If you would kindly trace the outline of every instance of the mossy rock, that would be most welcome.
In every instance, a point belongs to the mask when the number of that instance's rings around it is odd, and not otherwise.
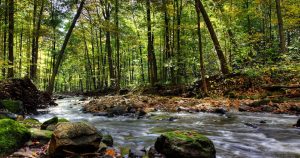
[[[21,124],[16,121],[9,119],[4,119],[0,120],[0,157],[5,155],[9,154],[22,146],[23,144],[29,140],[31,135],[29,131],[25,126]]]
[[[103,135],[102,140],[102,142],[108,146],[112,147],[113,145],[113,140],[112,136],[108,134],[109,135]]]
[[[41,125],[41,129],[43,130],[47,129],[48,126],[52,125],[56,125],[58,122],[58,116],[57,118],[56,116],[46,121]]]
[[[0,103],[2,106],[3,107],[8,110],[8,111],[16,114],[20,114],[24,113],[24,109],[23,104],[21,101],[15,100],[1,100]]]
[[[210,139],[203,135],[195,131],[175,131],[171,132],[168,132],[164,133],[158,138],[157,139],[155,143],[155,148],[159,153],[163,154],[167,157],[178,158],[215,158],[216,156],[216,151],[213,143]]]
[[[53,132],[51,131],[46,130],[42,130],[35,128],[30,128],[29,130],[31,134],[31,139],[36,139],[42,141],[40,140],[49,141],[51,139]]]
[[[70,121],[64,118],[58,118],[58,123],[63,122],[70,122]]]
[[[33,118],[30,118],[26,119],[22,121],[19,121],[26,126],[28,128],[40,128],[40,127],[42,123],[39,122],[39,120]]]

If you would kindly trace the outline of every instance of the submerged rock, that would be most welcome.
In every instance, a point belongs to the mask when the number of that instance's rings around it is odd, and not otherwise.
[[[0,157],[5,156],[3,155],[8,154],[19,148],[26,142],[30,139],[30,133],[26,127],[16,121],[9,119],[3,119],[1,120],[0,121]]]
[[[166,157],[175,158],[215,158],[216,156],[216,151],[213,142],[208,138],[202,135],[195,131],[176,131],[172,132],[168,132],[163,134],[158,138],[157,139],[155,143],[155,149],[160,153],[166,156]]]
[[[297,122],[294,126],[295,127],[300,128],[300,120],[299,118]]]
[[[66,152],[64,151],[67,151],[80,154],[85,153],[92,153],[97,151],[102,138],[102,134],[98,132],[96,128],[86,123],[82,122],[73,123],[69,122],[65,122],[57,125],[57,126],[50,141],[50,143],[48,151],[50,156],[53,157],[66,157]]]

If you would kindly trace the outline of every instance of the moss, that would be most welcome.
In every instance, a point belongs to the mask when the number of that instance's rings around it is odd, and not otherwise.
[[[58,122],[70,122],[70,121],[64,118],[60,118],[59,117]]]
[[[41,140],[50,140],[52,136],[53,132],[51,131],[46,130],[42,130],[35,128],[30,128],[30,130],[29,130],[31,134],[31,138]]]
[[[30,133],[28,129],[23,125],[19,123],[16,121],[8,119],[3,119],[1,120],[0,121],[0,155],[4,156],[2,155],[8,154],[12,152],[20,147],[27,141],[30,139]]]
[[[57,118],[56,116],[46,121],[41,125],[41,129],[43,130],[48,129],[46,128],[50,125],[56,125],[58,122],[58,116]]]
[[[38,128],[42,125],[41,124],[37,119],[29,118],[30,119],[26,119],[22,121],[19,121],[26,126],[28,128]]]
[[[171,140],[177,141],[175,140],[181,140],[185,142],[196,142],[200,140],[201,140],[209,142],[210,140],[205,136],[195,131],[175,131],[171,132],[168,132],[161,134]]]
[[[22,113],[24,109],[23,107],[23,103],[21,101],[15,100],[1,100],[0,103],[4,108],[11,112],[16,114],[21,113]]]

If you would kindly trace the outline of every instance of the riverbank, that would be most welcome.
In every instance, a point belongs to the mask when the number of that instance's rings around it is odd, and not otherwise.
[[[179,112],[183,111],[192,113],[199,112],[208,112],[225,114],[227,112],[265,112],[279,114],[300,114],[300,98],[278,98],[250,99],[242,99],[216,98],[208,98],[200,99],[192,98],[176,97],[166,96],[144,95],[138,95],[131,94],[127,95],[104,96],[96,97],[90,101],[87,101],[84,107],[84,111],[92,113],[95,115],[108,115],[108,116],[133,114],[140,115],[144,115],[149,112],[159,111],[168,112]]]

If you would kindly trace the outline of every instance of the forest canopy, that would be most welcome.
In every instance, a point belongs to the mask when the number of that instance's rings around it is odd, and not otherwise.
[[[197,80],[202,80],[204,91],[207,91],[205,79],[218,75],[236,74],[241,73],[253,77],[276,70],[300,71],[300,1],[296,0],[209,0],[205,1],[195,0],[79,0],[34,0],[28,1],[0,0],[0,64],[1,72],[0,79],[30,77],[40,89],[47,89],[51,82],[55,83],[53,89],[58,92],[75,91],[92,91],[109,88],[131,88],[139,86],[160,84],[167,85],[188,85],[193,83]]]

